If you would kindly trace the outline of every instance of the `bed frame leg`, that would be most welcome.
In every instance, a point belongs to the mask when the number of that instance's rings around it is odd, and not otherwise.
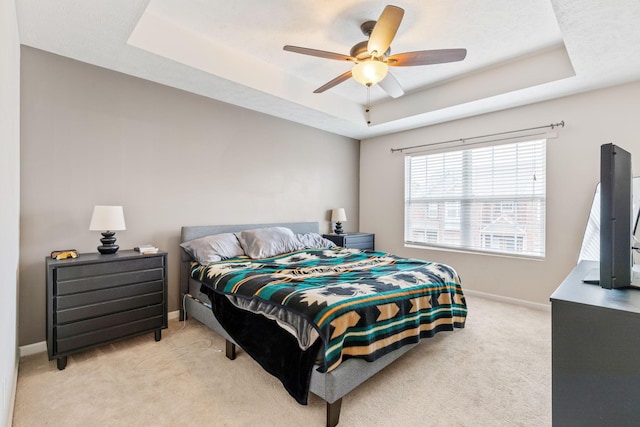
[[[326,409],[326,427],[335,427],[339,423],[340,411],[341,411],[342,397],[336,401],[332,403],[327,402]]]
[[[228,340],[225,340],[226,344],[226,357],[231,360],[235,360],[236,356],[236,345]]]

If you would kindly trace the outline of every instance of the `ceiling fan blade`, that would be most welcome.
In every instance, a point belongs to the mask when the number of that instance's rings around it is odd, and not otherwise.
[[[405,94],[403,89],[397,80],[391,73],[387,73],[386,77],[381,81],[378,84],[383,90],[393,98],[397,98]]]
[[[345,61],[351,61],[355,62],[357,59],[347,55],[314,49],[295,46],[286,45],[282,48],[286,51],[288,51],[308,55],[324,58]]]
[[[429,50],[401,53],[390,56],[387,60],[387,64],[391,66],[414,66],[435,64],[460,61],[465,59],[467,51],[463,48],[459,49],[451,49]]]
[[[347,80],[352,77],[351,69],[341,75],[333,79],[327,83],[315,90],[313,93],[321,93]]]
[[[369,53],[379,57],[383,55],[388,50],[402,20],[405,11],[399,7],[391,5],[387,5],[384,9],[373,29],[369,38],[367,48]]]

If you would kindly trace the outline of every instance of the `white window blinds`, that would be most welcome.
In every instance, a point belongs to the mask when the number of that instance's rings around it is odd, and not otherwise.
[[[424,155],[407,155],[405,163],[405,244],[539,257],[545,256],[546,143],[546,139]]]

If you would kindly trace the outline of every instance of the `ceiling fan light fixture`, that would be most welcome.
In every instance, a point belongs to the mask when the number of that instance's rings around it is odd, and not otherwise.
[[[383,80],[386,76],[388,71],[388,66],[386,63],[373,59],[369,59],[356,64],[351,71],[353,77],[357,82],[367,86],[372,86]]]
[[[404,94],[404,90],[392,74],[387,75],[389,66],[418,66],[460,61],[466,58],[466,49],[462,48],[450,49],[436,49],[397,53],[391,56],[391,44],[396,34],[404,16],[404,10],[398,6],[386,5],[377,21],[366,21],[360,27],[362,33],[369,39],[355,44],[351,49],[349,55],[340,54],[321,50],[288,45],[284,45],[284,50],[312,56],[341,61],[348,61],[355,64],[351,69],[316,89],[313,93],[321,93],[353,77],[359,83],[368,87],[378,84],[382,90],[395,99]]]

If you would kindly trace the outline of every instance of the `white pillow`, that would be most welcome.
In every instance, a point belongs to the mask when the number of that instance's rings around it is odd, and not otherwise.
[[[239,232],[235,233],[245,254],[251,258],[255,259],[272,257],[281,254],[304,249],[298,239],[290,229],[283,227],[269,227]]]
[[[226,259],[244,255],[244,252],[238,241],[237,237],[232,233],[223,233],[221,234],[211,235],[181,243],[180,246],[202,265],[204,265]]]

